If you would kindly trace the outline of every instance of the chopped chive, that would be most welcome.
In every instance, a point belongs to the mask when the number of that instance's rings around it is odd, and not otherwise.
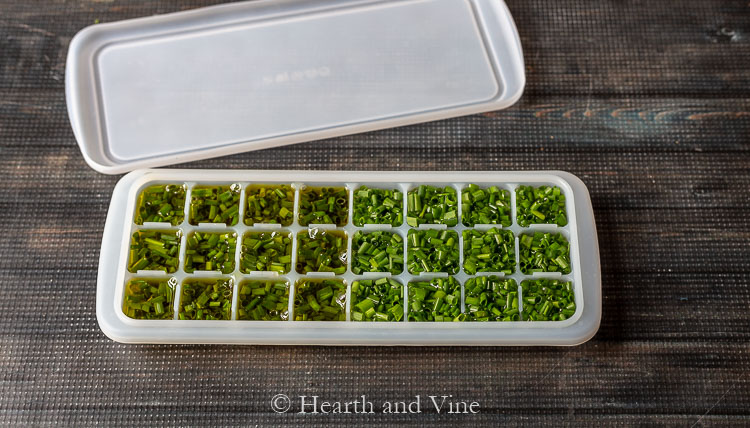
[[[218,280],[187,280],[183,282],[180,303],[180,310],[178,316],[180,320],[229,320],[231,317],[232,295],[232,289],[233,283],[232,279],[220,279]]]
[[[576,312],[576,307],[574,294],[572,283],[558,280],[546,279],[541,279],[537,280],[526,280],[521,283],[523,304],[522,319],[526,321],[561,321],[570,318]]]
[[[460,285],[456,279],[452,277],[445,278],[435,278],[429,281],[417,281],[408,283],[408,321],[463,321],[465,317],[461,312],[461,289]]]
[[[305,226],[312,224],[334,224],[338,226],[343,226],[347,224],[348,220],[348,192],[346,188],[342,187],[307,187],[300,191],[300,200],[299,221],[300,225]]]
[[[518,224],[523,227],[527,227],[532,224],[556,224],[559,226],[565,226],[568,222],[566,214],[565,201],[565,196],[561,191],[559,187],[553,186],[541,186],[537,187],[521,185],[516,190],[516,203],[517,207],[516,212]]]
[[[179,240],[181,236],[181,231],[147,230],[141,230],[133,233],[130,246],[130,257],[128,267],[129,272],[136,272],[140,270],[156,270],[165,271],[171,273],[175,272],[179,263]]]
[[[163,185],[156,185],[145,188],[138,197],[135,220],[136,224],[141,225],[147,222],[168,222],[175,226],[181,223],[184,218],[184,214],[186,187],[184,184],[165,184]]]
[[[461,192],[462,221],[465,226],[472,227],[477,224],[498,224],[505,227],[511,226],[511,216],[510,193],[508,190],[498,188],[497,186],[491,186],[487,188],[482,188],[474,184],[469,184]]]
[[[464,260],[463,267],[465,272],[472,275],[478,272],[502,272],[506,274],[512,274],[515,270],[515,240],[512,231],[500,230],[494,227],[486,231],[470,230],[463,230],[463,250]]]
[[[421,185],[407,193],[407,222],[411,227],[416,227],[422,224],[445,224],[449,226],[455,226],[458,222],[458,209],[457,192],[453,187],[447,186],[442,188],[426,185]]]
[[[354,192],[353,213],[353,221],[354,225],[360,227],[366,224],[389,224],[393,226],[401,226],[403,219],[403,196],[401,192],[397,190],[368,188],[367,186],[362,186]]]
[[[190,224],[197,225],[200,223],[223,223],[231,226],[236,225],[239,219],[240,184],[233,184],[229,186],[197,186],[192,189],[190,207]]]
[[[371,279],[354,281],[352,284],[351,297],[351,319],[354,321],[402,321],[404,313],[403,285],[394,279],[386,278],[381,278],[376,280]]]
[[[187,248],[185,260],[185,272],[191,273],[197,270],[215,270],[227,274],[233,272],[235,265],[236,237],[236,233],[213,232],[194,232],[187,239]]]
[[[240,284],[239,289],[237,315],[237,320],[288,321],[289,283],[283,280],[254,280],[252,281],[246,281]]]
[[[240,272],[245,273],[253,271],[273,271],[281,273],[289,273],[291,269],[292,238],[290,232],[273,231],[271,232],[249,232],[245,234],[242,241],[240,257]]]
[[[512,279],[502,279],[494,275],[470,278],[464,285],[465,303],[466,321],[516,321],[520,320],[517,283]]]
[[[323,280],[303,278],[297,281],[295,286],[294,309],[294,321],[346,321],[346,316],[345,308],[346,306],[346,284],[344,281],[335,279],[327,279]]]
[[[167,279],[132,279],[126,284],[123,305],[123,312],[129,317],[135,319],[160,320],[166,320],[173,319],[173,309],[175,288],[177,281],[173,278]]]
[[[355,233],[352,243],[352,272],[356,274],[360,274],[364,272],[389,272],[395,275],[400,274],[403,270],[404,257],[403,256],[403,239],[397,232],[375,231],[366,233],[361,231]]]
[[[409,230],[407,237],[408,244],[407,263],[409,273],[416,274],[423,272],[446,272],[450,274],[454,274],[458,272],[459,260],[459,245],[457,232],[448,230],[440,230],[430,229],[428,230]]]
[[[245,224],[250,225],[257,223],[281,224],[283,226],[287,226],[291,225],[293,221],[294,199],[294,189],[289,185],[283,184],[281,185],[257,185],[249,186],[246,193]]]
[[[520,248],[520,268],[522,273],[527,274],[535,272],[559,272],[566,274],[571,273],[570,262],[570,254],[569,243],[565,237],[561,234],[536,232],[532,235],[524,234],[520,236],[519,244]]]
[[[347,236],[345,232],[335,231],[328,231],[316,229],[311,229],[297,233],[297,240],[298,238],[296,271],[303,274],[310,272],[333,272],[336,274],[341,274],[345,273],[347,265]]]

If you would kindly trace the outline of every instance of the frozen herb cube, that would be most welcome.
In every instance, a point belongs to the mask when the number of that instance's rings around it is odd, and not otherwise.
[[[428,230],[409,230],[407,238],[408,247],[407,262],[409,273],[416,274],[423,272],[446,272],[450,274],[454,274],[458,272],[459,264],[459,245],[457,232],[448,230],[438,230],[430,229]]]
[[[407,193],[407,224],[415,228],[421,224],[445,224],[449,226],[455,226],[458,222],[458,200],[456,191],[452,186],[438,187],[426,185],[421,185]]]
[[[429,281],[417,281],[408,283],[408,303],[409,307],[408,316],[408,321],[462,321],[465,317],[461,312],[461,287],[457,280],[452,277],[445,278],[435,278]]]
[[[253,225],[257,223],[281,224],[283,226],[288,226],[292,224],[294,217],[294,189],[289,185],[284,184],[282,185],[253,185],[248,188],[246,194],[246,207],[244,223],[247,225]]]
[[[511,226],[511,211],[510,192],[505,189],[501,189],[496,186],[492,186],[485,188],[480,187],[475,184],[470,184],[462,190],[461,197],[462,221],[465,226],[472,227],[477,224],[498,224],[505,227]]]
[[[564,226],[568,223],[565,206],[565,196],[557,186],[542,186],[536,187],[521,185],[516,190],[517,221],[520,226],[527,227],[532,224],[555,224],[559,226]]]
[[[402,321],[404,313],[403,285],[394,279],[386,278],[382,278],[373,280],[369,279],[354,281],[352,284],[351,295],[351,321]]]
[[[561,321],[569,318],[574,315],[576,308],[575,298],[572,283],[558,280],[548,279],[541,279],[537,280],[526,280],[521,283],[522,293],[522,319],[525,321]]]
[[[190,224],[195,225],[202,223],[221,223],[232,226],[237,224],[239,218],[240,184],[233,184],[230,186],[196,186],[191,192],[190,215]]]
[[[502,272],[509,275],[515,271],[515,240],[512,232],[495,228],[492,228],[486,231],[472,230],[467,230],[463,231],[463,252],[464,258],[463,267],[465,272],[472,275],[478,272]]]
[[[331,279],[320,280],[316,279],[299,279],[295,286],[294,309],[294,321],[346,321],[346,284],[343,280]]]
[[[561,234],[537,232],[532,235],[528,234],[519,235],[520,263],[521,272],[525,274],[530,274],[536,272],[560,272],[566,274],[571,272],[570,261],[570,246],[568,240]]]
[[[375,231],[373,232],[359,232],[355,233],[352,244],[352,272],[356,274],[360,274],[364,272],[389,272],[393,274],[400,274],[403,270],[404,257],[403,256],[403,238],[398,233],[383,231]]]
[[[123,312],[129,317],[135,319],[158,320],[169,320],[173,319],[174,309],[174,295],[177,282],[173,277],[168,279],[132,279],[126,284],[123,305]]]
[[[464,285],[464,298],[466,321],[516,321],[520,320],[517,282],[512,279],[505,279],[495,276],[481,276],[468,279]]]
[[[297,236],[298,241],[297,250],[298,254],[296,268],[297,272],[302,274],[310,272],[333,272],[338,275],[345,274],[347,267],[347,236],[345,232],[335,231],[328,231],[317,229],[310,229],[300,232]]]
[[[242,241],[240,259],[240,272],[247,273],[253,271],[271,271],[281,273],[287,273],[291,271],[292,251],[292,237],[290,232],[271,231],[273,232],[249,232],[245,234]]]
[[[140,270],[158,270],[172,273],[176,271],[179,264],[179,252],[181,233],[179,230],[141,230],[134,233],[132,237],[129,252],[129,256],[128,271],[134,273]]]
[[[245,320],[284,321],[288,320],[289,286],[289,282],[282,280],[254,280],[241,283],[239,289],[237,315],[237,320]]]
[[[299,224],[305,226],[312,224],[333,224],[337,226],[343,226],[347,224],[348,220],[348,190],[344,187],[304,187],[300,193]]]
[[[232,292],[233,283],[231,279],[220,279],[218,280],[187,280],[183,282],[178,316],[180,320],[231,320]]]
[[[233,272],[235,267],[236,237],[236,233],[214,232],[195,232],[188,236],[185,260],[185,271],[192,274],[195,270],[208,271],[219,271],[226,274]]]
[[[403,194],[397,190],[368,188],[367,186],[362,186],[354,192],[353,215],[353,221],[354,225],[360,227],[366,224],[389,224],[393,226],[401,226],[403,219]]]
[[[168,222],[175,226],[181,223],[184,218],[184,213],[186,193],[186,186],[177,184],[164,184],[146,187],[138,197],[135,220],[136,224],[141,225],[147,222]]]

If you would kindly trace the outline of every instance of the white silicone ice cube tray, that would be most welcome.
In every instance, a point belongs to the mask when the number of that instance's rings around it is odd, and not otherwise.
[[[97,318],[104,333],[115,341],[131,343],[223,343],[246,344],[425,345],[575,345],[590,339],[598,329],[601,315],[601,291],[598,246],[593,214],[587,188],[578,178],[568,173],[555,171],[514,172],[402,172],[207,170],[159,170],[136,170],[123,177],[115,188],[104,231],[99,268],[97,295]],[[455,187],[460,202],[462,190],[471,183],[485,187],[494,185],[511,192],[512,225],[503,229],[512,231],[516,240],[514,273],[500,276],[514,279],[519,287],[519,301],[522,306],[521,282],[528,279],[558,279],[572,282],[576,306],[576,314],[562,321],[418,322],[403,320],[399,322],[358,322],[350,320],[350,291],[352,282],[359,279],[389,276],[404,285],[406,297],[409,282],[449,275],[445,273],[410,274],[405,264],[403,273],[396,275],[371,273],[360,275],[352,273],[350,256],[345,274],[321,273],[300,274],[296,272],[297,240],[293,239],[292,270],[288,275],[268,272],[245,274],[240,272],[240,250],[235,252],[235,269],[232,273],[209,272],[187,273],[184,269],[186,238],[193,231],[227,231],[236,233],[238,247],[246,231],[284,230],[296,234],[311,227],[344,231],[349,236],[347,253],[351,255],[351,239],[358,230],[391,230],[404,236],[404,259],[407,255],[406,238],[410,227],[406,222],[407,192],[421,184]],[[293,305],[296,281],[302,277],[343,279],[347,285],[346,321],[293,321]],[[177,317],[182,283],[187,278],[220,278],[233,280],[232,320],[181,320]],[[248,279],[286,279],[290,284],[290,321],[237,321],[238,284]],[[180,264],[175,273],[157,272],[128,272],[130,238],[136,230],[181,230]],[[173,278],[176,285],[174,320],[139,320],[130,318],[122,311],[125,283],[134,278]],[[561,233],[570,243],[570,274],[554,272],[523,274],[519,268],[518,235],[537,231]],[[211,224],[189,225],[190,194],[195,185],[236,184],[242,187],[240,199],[240,218],[236,226]],[[289,226],[244,224],[246,187],[253,184],[290,184],[295,189],[294,222]],[[568,224],[562,227],[550,224],[521,227],[516,220],[516,188],[520,185],[547,185],[559,187],[565,196]],[[297,220],[300,190],[307,186],[343,186],[348,190],[349,218],[345,226],[324,225],[300,226]],[[402,226],[378,225],[354,226],[352,220],[353,192],[363,185],[375,188],[399,189],[404,197],[404,220]],[[185,219],[178,225],[151,223],[136,225],[134,221],[138,194],[152,184],[187,184]],[[446,228],[460,233],[467,228],[460,220],[456,226],[422,225],[416,229]],[[461,268],[453,277],[463,285],[470,276]],[[459,251],[463,265],[463,238]],[[476,225],[480,231],[490,226]]]

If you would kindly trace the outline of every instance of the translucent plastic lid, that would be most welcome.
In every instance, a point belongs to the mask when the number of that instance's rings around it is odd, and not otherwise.
[[[92,26],[81,31],[70,44],[66,74],[66,94],[70,119],[81,150],[89,165],[103,173],[120,173],[139,168],[171,164],[263,148],[506,108],[520,97],[525,81],[521,48],[513,21],[502,0],[428,0],[321,2],[272,0],[231,4],[166,15]]]

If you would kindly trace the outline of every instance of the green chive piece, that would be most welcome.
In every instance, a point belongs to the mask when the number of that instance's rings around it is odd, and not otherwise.
[[[230,226],[236,225],[239,219],[240,184],[233,184],[229,186],[197,186],[192,190],[190,206],[190,224],[197,225],[200,223],[223,223]]]
[[[404,313],[403,285],[394,279],[386,278],[381,278],[376,280],[369,279],[354,281],[352,284],[351,297],[351,319],[354,321],[402,321]]]
[[[535,272],[559,272],[566,274],[571,273],[570,260],[570,245],[566,238],[561,234],[536,232],[532,235],[525,234],[520,236],[520,268],[522,273],[527,274]]]
[[[522,317],[523,321],[561,321],[569,318],[574,315],[576,309],[575,298],[572,283],[559,280],[545,279],[537,280],[526,280],[521,283],[523,308]]]
[[[145,222],[168,222],[175,226],[181,223],[184,219],[184,211],[186,195],[186,185],[182,184],[164,184],[160,185],[149,186],[142,191],[137,200],[135,223],[141,226]]]
[[[280,224],[287,227],[293,223],[294,197],[294,189],[289,185],[283,184],[281,185],[253,185],[248,187],[246,193],[246,202],[244,223],[249,226],[259,223]]]
[[[408,286],[408,321],[439,321],[443,322],[456,321],[461,321],[465,318],[461,312],[461,288],[459,282],[453,277],[435,278],[429,281],[420,281],[410,282]]]
[[[404,259],[403,254],[403,238],[397,233],[384,231],[362,232],[360,231],[355,233],[352,243],[352,272],[359,275],[364,272],[389,272],[395,275],[400,274],[403,270]]]
[[[292,237],[291,233],[287,231],[272,231],[270,232],[249,232],[245,234],[242,241],[240,257],[240,272],[245,273],[253,271],[274,271],[284,274],[289,273],[291,269]]]
[[[197,270],[218,271],[227,274],[234,271],[237,236],[234,232],[229,233],[221,232],[195,232],[187,237],[187,248],[185,262],[185,272],[191,273]]]
[[[297,281],[295,286],[294,309],[294,321],[346,321],[346,284],[343,280],[333,279],[312,279],[304,278]],[[325,297],[323,300],[318,297]]]
[[[511,226],[511,211],[510,192],[505,189],[501,189],[496,186],[491,186],[487,188],[482,188],[475,184],[469,184],[461,192],[462,221],[465,226],[472,227],[477,224],[496,224],[506,227]]]
[[[342,187],[309,187],[309,186],[300,191],[300,199],[299,224],[305,226],[312,224],[334,224],[337,226],[345,226],[348,221],[348,192],[346,188]]]
[[[354,192],[353,215],[353,222],[355,226],[361,227],[366,224],[389,224],[393,226],[401,226],[403,219],[403,194],[397,190],[368,188],[367,186],[362,186]]]
[[[288,309],[290,287],[288,282],[283,280],[253,280],[240,283],[238,298],[237,320],[242,320],[287,321],[289,316]]]
[[[568,222],[565,205],[565,196],[561,191],[559,187],[553,186],[542,186],[536,187],[521,185],[516,190],[516,203],[517,207],[516,212],[518,224],[523,227],[527,227],[532,224],[556,224],[559,226],[565,226]]]
[[[126,284],[123,305],[123,311],[126,316],[135,319],[160,320],[169,320],[173,319],[173,309],[175,288],[177,281],[173,278],[168,279],[132,279]]]
[[[483,276],[471,278],[464,283],[465,308],[466,321],[516,321],[520,320],[519,304],[517,283],[512,279],[504,279],[494,276]]]
[[[133,233],[130,246],[130,257],[128,267],[129,272],[135,273],[140,270],[158,270],[172,273],[176,271],[179,263],[179,251],[181,232],[180,230],[141,230]]]
[[[456,226],[458,222],[458,200],[456,191],[452,186],[447,186],[442,188],[426,185],[421,185],[407,193],[407,222],[411,227],[416,227],[422,224],[445,224],[449,226]]]
[[[512,274],[515,270],[515,240],[512,231],[500,230],[494,227],[486,231],[470,230],[463,230],[463,251],[464,259],[463,268],[466,273],[472,275],[478,272],[502,272],[508,274]]]
[[[186,320],[228,320],[231,318],[232,292],[233,283],[232,279],[220,279],[218,280],[187,280],[183,282],[179,310],[179,319]]]
[[[316,229],[311,229],[297,233],[298,242],[297,248],[298,254],[296,268],[297,272],[302,274],[310,272],[333,272],[336,274],[341,274],[345,273],[347,265],[347,233],[340,231],[328,231]]]
[[[458,272],[459,262],[459,244],[457,232],[448,230],[438,230],[430,229],[428,230],[409,230],[407,238],[408,245],[407,264],[409,273],[416,274],[423,272],[446,272],[450,274],[454,274]]]

